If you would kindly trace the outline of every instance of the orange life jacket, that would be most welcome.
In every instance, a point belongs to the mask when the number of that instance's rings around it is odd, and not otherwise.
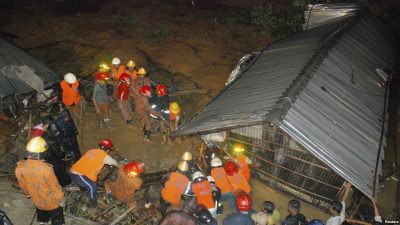
[[[114,66],[111,67],[112,77],[114,81],[118,81],[121,74],[125,72],[125,67],[121,64],[117,67],[119,68],[115,68]]]
[[[232,186],[233,188],[233,192],[237,192],[237,191],[241,190],[247,193],[249,193],[251,192],[251,188],[249,184],[243,174],[241,170],[239,170],[235,175],[231,176],[227,175],[228,180]]]
[[[15,171],[16,177],[20,186],[22,190],[26,195],[30,196],[33,203],[38,209],[49,211],[58,208],[63,199],[64,194],[60,185],[54,173],[52,166],[48,164],[41,160],[35,160],[27,159],[29,160],[19,161]]]
[[[184,175],[177,172],[173,172],[161,192],[163,199],[173,205],[179,205],[181,198],[181,196],[184,192],[189,182],[189,179]]]
[[[209,209],[211,208],[215,208],[215,204],[213,200],[212,193],[212,188],[210,183],[206,180],[205,180],[198,183],[193,183],[192,186],[192,190],[195,195],[197,199],[197,203],[198,205],[202,204]]]
[[[247,181],[250,181],[251,174],[249,166],[246,161],[248,160],[247,156],[243,155],[242,155],[237,158],[237,163],[242,171]]]
[[[224,168],[222,167],[216,167],[218,168],[213,168],[211,171],[211,176],[214,178],[216,186],[220,188],[221,189],[221,193],[223,194],[227,193],[232,192],[233,189],[231,185],[228,180],[227,175]]]
[[[126,73],[130,76],[130,78],[132,81],[136,79],[137,75],[137,70],[135,69],[134,68],[131,72],[128,68],[125,72]]]
[[[104,165],[104,161],[107,154],[104,150],[98,149],[92,149],[87,152],[72,166],[71,171],[81,175],[83,175],[90,179],[91,181],[95,182],[97,181],[97,177]]]
[[[170,121],[174,121],[178,118],[176,117],[180,117],[181,113],[181,112],[177,114],[174,114],[174,113],[170,111]]]
[[[70,85],[64,80],[63,79],[60,83],[60,86],[62,90],[62,100],[64,104],[64,105],[69,106],[74,104],[76,105],[78,104],[80,100],[80,96],[78,90],[79,85],[79,81],[78,80],[74,83],[71,85]]]

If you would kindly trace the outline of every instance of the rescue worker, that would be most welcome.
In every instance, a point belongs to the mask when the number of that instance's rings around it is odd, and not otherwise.
[[[130,79],[132,80],[130,81],[134,81],[136,78],[138,74],[136,73],[138,72],[136,67],[136,63],[132,60],[130,60],[127,64],[127,68],[125,72],[126,73],[128,74]]]
[[[132,109],[130,98],[131,93],[130,92],[130,88],[131,82],[129,74],[125,73],[124,73],[120,76],[119,80],[118,91],[117,95],[118,105],[121,111],[122,115],[124,119],[128,125],[133,125],[132,114],[133,114]]]
[[[177,130],[179,125],[179,123],[181,116],[181,109],[180,105],[176,102],[171,102],[170,105],[170,110],[169,108],[170,114],[169,120],[170,122],[170,126],[171,132],[173,132]]]
[[[103,123],[106,128],[109,126],[110,118],[110,98],[107,93],[107,88],[106,81],[110,78],[110,74],[106,72],[98,72],[96,75],[96,82],[93,91],[93,102],[96,109],[97,114],[100,118],[103,121],[99,123]]]
[[[18,161],[15,173],[17,179],[23,193],[31,199],[36,208],[37,218],[37,222],[40,224],[47,224],[50,220],[52,225],[60,225],[64,224],[63,206],[64,204],[64,195],[55,175],[52,167],[43,160],[48,147],[46,141],[41,137],[35,137],[30,140],[26,146],[27,156],[27,160]]]
[[[149,117],[147,113],[146,114],[145,103],[143,100],[147,101],[147,99],[144,99],[140,91],[143,86],[147,86],[149,87],[151,86],[151,82],[149,78],[147,77],[146,76],[147,72],[144,68],[140,68],[137,73],[137,76],[133,81],[132,85],[133,89],[133,93],[132,93],[134,98],[135,108],[136,112],[140,118],[147,128],[149,131],[151,128],[151,122]]]
[[[125,71],[125,67],[124,66],[119,58],[116,57],[112,59],[111,74],[112,83],[113,89],[113,98],[116,99],[117,99],[117,94],[119,78]]]
[[[160,116],[156,117],[154,117],[150,114],[154,119],[159,119],[160,117],[159,123],[160,129],[163,135],[163,142],[167,141],[167,138],[169,138],[168,130],[169,128],[170,108],[170,100],[168,94],[168,90],[167,86],[163,84],[159,84],[158,86],[157,84],[155,91],[156,95],[152,95],[149,99],[149,103],[150,103],[152,109],[158,113],[161,117]]]
[[[225,217],[222,222],[223,225],[239,225],[237,224],[244,225],[253,225],[255,224],[252,218],[251,219],[251,214],[254,212],[251,210],[252,204],[252,200],[250,196],[250,195],[245,192],[241,191],[239,191],[236,195],[236,208],[238,212],[234,213],[231,214]]]
[[[249,184],[243,174],[242,171],[239,170],[237,164],[232,161],[227,161],[224,166],[225,172],[226,172],[229,183],[231,184],[233,189],[233,193],[235,193],[240,190],[245,192],[249,194],[251,192],[251,188]]]
[[[132,206],[136,206],[135,196],[134,195],[136,190],[139,190],[141,187],[143,182],[140,177],[141,174],[144,170],[144,164],[135,161],[124,165],[118,165],[118,171],[116,179],[113,181],[109,179],[105,183],[106,196],[106,200],[111,203],[114,196],[116,200],[126,203],[130,204]]]
[[[214,218],[212,216],[209,210],[203,205],[198,205],[196,209],[196,216],[199,222],[199,225],[218,225],[218,221]]]
[[[139,109],[138,106],[136,109],[144,124],[144,139],[150,141],[152,126],[151,119],[150,121],[150,116],[156,119],[166,120],[165,119],[159,112],[158,112],[154,110],[151,106],[149,102],[149,99],[152,95],[152,91],[150,87],[148,86],[143,86],[140,90],[141,97],[140,100],[141,104]]]
[[[171,205],[175,207],[178,207],[180,203],[181,199],[181,197],[189,183],[189,178],[188,180],[187,175],[189,168],[188,163],[185,161],[181,161],[183,162],[179,163],[177,168],[175,172],[172,172],[169,178],[161,192],[162,198],[160,203],[161,207],[161,211],[163,215],[165,215],[166,209],[169,205]]]
[[[73,182],[77,184],[80,188],[88,191],[90,200],[90,206],[92,213],[96,213],[97,204],[97,200],[96,196],[97,188],[96,182],[99,174],[101,170],[105,164],[113,166],[118,166],[117,161],[107,154],[115,149],[114,148],[112,141],[106,138],[99,143],[99,147],[88,151],[73,165],[70,171],[70,175]]]
[[[235,160],[239,167],[239,168],[243,173],[243,174],[248,182],[250,181],[251,175],[249,164],[252,164],[252,160],[245,155],[245,149],[244,145],[240,143],[237,143],[233,145],[233,155],[235,156]]]
[[[80,148],[78,143],[77,134],[78,136],[78,131],[73,119],[71,116],[69,111],[61,104],[56,103],[52,105],[52,113],[56,118],[55,123],[59,132],[58,138],[61,145],[67,156],[72,158],[74,162],[78,160],[81,156]]]
[[[78,106],[80,102],[81,98],[79,92],[79,82],[74,74],[70,73],[66,73],[68,74],[65,74],[64,78],[60,83],[61,93],[61,98],[63,103],[73,114],[77,115],[79,111]]]
[[[200,169],[196,163],[194,161],[192,154],[190,152],[186,151],[182,156],[182,160],[185,161],[187,161],[189,166],[189,174],[192,174],[197,171],[200,171]]]
[[[233,188],[229,181],[228,180],[226,172],[223,166],[223,164],[220,158],[216,157],[214,157],[211,161],[211,175],[215,181],[217,187],[220,188],[221,192],[221,200],[223,201],[227,201],[232,211],[234,212],[236,211],[235,204],[235,200],[233,194]]]
[[[274,203],[270,201],[264,201],[263,204],[263,212],[267,214],[268,218],[268,225],[277,225],[281,224],[281,219],[280,212],[275,207]]]
[[[213,209],[213,217],[216,217],[215,202],[214,204],[212,189],[211,185],[205,176],[201,171],[196,171],[196,172],[192,174],[192,182],[193,182],[192,186],[192,190],[195,195],[197,199],[198,205],[203,204],[208,210]]]

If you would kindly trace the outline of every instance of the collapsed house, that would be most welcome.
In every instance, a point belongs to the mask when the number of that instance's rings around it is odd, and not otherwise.
[[[352,7],[343,11],[343,7],[330,8],[323,5],[313,11],[318,17],[308,20],[309,25],[306,31],[285,38],[270,45],[259,54],[252,63],[234,78],[230,77],[230,81],[223,91],[189,121],[183,124],[173,136],[200,135],[208,141],[217,141],[220,133],[229,149],[236,143],[243,143],[249,156],[260,165],[252,168],[254,174],[272,188],[320,208],[326,208],[329,203],[340,195],[343,182],[347,180],[366,196],[371,197],[375,189],[375,169],[381,176],[384,153],[385,137],[380,145],[382,129],[388,117],[384,113],[388,94],[382,84],[387,79],[381,72],[392,67],[396,59],[397,40],[372,13]],[[324,10],[330,17],[324,17]],[[380,163],[376,169],[376,161]]]
[[[0,89],[1,109],[8,117],[13,118],[18,117],[23,109],[29,108],[32,103],[43,101],[53,93],[53,85],[59,82],[61,78],[44,64],[38,61],[19,48],[3,39],[4,38],[0,38]]]

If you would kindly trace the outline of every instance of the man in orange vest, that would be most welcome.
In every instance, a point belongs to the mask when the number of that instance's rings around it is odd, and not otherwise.
[[[107,154],[114,149],[112,141],[108,139],[103,139],[99,144],[99,148],[90,150],[85,153],[72,167],[70,171],[70,175],[73,182],[83,189],[87,190],[89,193],[90,203],[90,207],[95,214],[97,205],[97,200],[96,196],[97,188],[96,182],[99,174],[105,164],[114,166],[118,166],[117,161]]]
[[[248,157],[245,154],[245,149],[244,145],[240,143],[237,143],[233,145],[233,155],[234,155],[236,159],[236,163],[238,164],[239,168],[242,172],[248,182],[250,181],[251,175],[250,169],[249,165],[252,164],[252,160]]]
[[[70,73],[66,73],[68,74],[65,74],[64,79],[60,82],[61,94],[62,101],[63,103],[67,108],[68,109],[75,114],[78,114],[78,109],[77,107],[80,102],[79,86],[79,82],[74,74]]]
[[[181,197],[187,187],[189,183],[189,180],[186,175],[189,169],[189,165],[186,161],[182,161],[178,166],[176,171],[171,173],[170,177],[169,178],[161,192],[162,198],[160,204],[161,202],[161,210],[163,215],[165,214],[166,210],[166,208],[170,205],[176,207],[180,204],[181,200]]]
[[[116,99],[117,99],[117,95],[119,78],[125,71],[125,66],[122,64],[120,59],[116,57],[112,59],[111,75],[112,79],[113,91],[113,98]]]
[[[232,211],[236,210],[235,204],[235,200],[233,194],[233,188],[229,182],[222,162],[220,158],[216,157],[214,157],[211,161],[211,167],[212,167],[211,171],[211,175],[215,181],[216,186],[221,189],[221,195],[222,193],[221,199],[228,202],[230,207]]]
[[[127,64],[127,69],[125,71],[129,76],[132,82],[136,79],[137,75],[137,71],[138,72],[136,67],[136,63],[132,60],[130,60]]]
[[[169,117],[170,122],[170,126],[171,132],[173,132],[177,130],[179,125],[179,123],[181,116],[181,109],[180,105],[176,102],[171,102],[170,105],[169,109],[170,113],[170,119]]]
[[[216,206],[213,197],[213,192],[212,187],[210,183],[202,172],[198,171],[197,171],[192,174],[192,182],[193,182],[192,186],[192,190],[195,195],[196,196],[198,205],[204,205],[208,210],[213,209],[214,213],[213,217],[214,216],[216,216]]]
[[[41,137],[33,137],[28,143],[26,147],[27,153],[27,160],[18,161],[15,172],[16,177],[23,193],[27,196],[29,196],[36,208],[37,216],[37,220],[39,224],[46,224],[51,220],[51,225],[60,225],[64,224],[63,208],[62,207],[64,203],[64,194],[54,173],[52,166],[46,163],[43,159],[46,153],[48,147],[46,141]]]
[[[117,178],[113,181],[109,179],[104,184],[106,192],[106,199],[110,204],[114,196],[116,200],[126,203],[134,207],[136,204],[134,193],[141,188],[143,182],[140,177],[140,176],[144,169],[144,164],[135,161],[124,165],[119,165],[118,168]]]
[[[238,168],[237,164],[232,161],[227,161],[224,166],[225,172],[226,172],[229,183],[231,184],[233,189],[233,193],[237,193],[236,192],[241,190],[249,194],[251,192],[251,188],[245,177],[242,172]]]

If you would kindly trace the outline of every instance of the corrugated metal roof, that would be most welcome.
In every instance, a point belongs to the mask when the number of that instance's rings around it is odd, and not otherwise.
[[[372,189],[376,158],[378,151],[382,122],[388,118],[382,118],[384,107],[384,89],[378,87],[379,78],[374,70],[380,66],[391,67],[396,57],[397,43],[381,22],[370,13],[366,12],[359,16],[353,17],[345,23],[336,21],[319,26],[279,42],[267,48],[253,66],[227,88],[190,122],[183,125],[177,134],[182,135],[211,132],[272,121],[300,143],[315,156],[368,196],[372,196]],[[277,52],[283,54],[276,57],[270,57]],[[295,49],[295,51],[284,51],[289,49]]]
[[[44,64],[38,61],[23,51],[19,48],[11,44],[4,39],[0,38],[0,69],[2,68],[14,65],[15,66],[21,66],[26,65],[33,69],[35,73],[43,80],[44,86],[46,88],[59,81],[60,77],[51,70]],[[34,90],[34,89],[18,78],[12,74],[5,74],[0,70],[0,96],[2,97],[14,94],[21,94],[30,92]]]

